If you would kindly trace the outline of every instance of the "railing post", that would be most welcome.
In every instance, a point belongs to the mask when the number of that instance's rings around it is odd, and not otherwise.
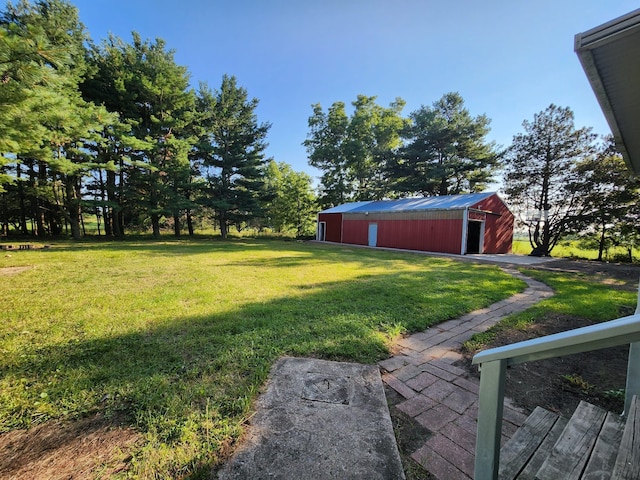
[[[628,414],[631,402],[634,395],[640,397],[640,342],[630,344],[629,348],[627,377],[626,381],[624,413]]]
[[[628,413],[633,396],[636,395],[640,397],[640,342],[630,344],[629,348],[627,377],[626,381],[625,396],[624,414]],[[638,300],[635,314],[640,314],[640,285],[639,283],[638,294]]]
[[[474,476],[474,480],[491,480],[497,478],[499,463],[504,395],[504,388],[506,369],[506,360],[499,360],[481,364],[480,369],[481,374],[479,396],[479,403]]]

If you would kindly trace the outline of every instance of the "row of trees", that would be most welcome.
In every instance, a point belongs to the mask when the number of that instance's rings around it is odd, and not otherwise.
[[[190,87],[188,68],[178,65],[162,40],[146,41],[134,32],[131,44],[112,36],[95,46],[79,21],[77,9],[63,0],[42,0],[32,4],[25,0],[15,5],[8,4],[0,19],[0,233],[16,230],[22,234],[55,235],[67,228],[75,239],[82,237],[82,221],[84,212],[96,212],[103,220],[106,235],[122,236],[127,228],[150,226],[156,237],[164,223],[171,223],[177,236],[185,226],[192,235],[195,220],[216,220],[224,238],[231,226],[271,227],[274,220],[276,230],[295,228],[300,234],[309,229],[309,222],[300,217],[314,212],[311,177],[265,157],[269,124],[258,122],[255,112],[259,100],[250,98],[234,77],[224,76],[220,88],[212,91],[205,82],[196,90]],[[302,199],[295,208],[280,199],[295,195]]]
[[[300,235],[312,232],[316,209],[358,200],[455,194],[482,191],[502,173],[505,197],[528,230],[533,252],[546,256],[564,235],[581,231],[597,236],[601,253],[608,241],[632,246],[638,241],[639,192],[610,142],[602,142],[588,128],[575,128],[572,110],[552,105],[523,124],[524,132],[515,136],[511,145],[503,150],[487,140],[490,121],[485,115],[471,116],[459,93],[448,93],[430,106],[422,106],[403,118],[404,101],[398,98],[387,107],[376,104],[376,97],[358,95],[348,116],[344,102],[334,102],[326,112],[319,104],[313,105],[305,145],[310,164],[322,171],[317,205],[311,177],[265,157],[266,140],[270,124],[258,122],[255,112],[258,102],[230,76],[224,76],[220,88],[213,91],[205,82],[191,89],[188,69],[175,63],[174,56],[162,40],[146,41],[134,33],[130,44],[112,36],[95,46],[79,21],[77,9],[63,0],[41,0],[32,5],[24,0],[0,13],[0,235],[14,230],[23,234],[56,235],[68,229],[74,238],[82,237],[84,213],[93,212],[103,221],[106,235],[120,236],[130,228],[151,229],[157,237],[163,225],[171,225],[178,236],[185,228],[192,234],[196,223],[216,221],[224,238],[231,227],[270,227],[277,231],[293,229]]]
[[[458,93],[448,93],[430,107],[422,106],[405,118],[400,115],[405,101],[397,98],[388,108],[377,105],[374,97],[357,96],[351,116],[346,115],[344,102],[336,102],[325,112],[320,105],[314,105],[309,121],[309,134],[305,142],[311,165],[322,170],[320,203],[326,207],[349,201],[415,196],[443,195],[483,191],[501,172],[505,197],[528,232],[533,254],[548,255],[563,236],[579,233],[597,238],[600,260],[606,244],[626,245],[629,250],[640,240],[639,219],[640,191],[610,140],[599,139],[589,128],[575,128],[572,110],[552,105],[523,124],[524,133],[516,134],[510,147],[500,149],[486,139],[490,121],[485,115],[472,117]]]
[[[386,108],[375,103],[376,98],[359,95],[353,103],[353,113],[347,117],[344,102],[334,102],[326,113],[319,104],[313,105],[313,114],[309,119],[309,133],[305,143],[311,165],[322,170],[320,202],[325,207],[349,201],[378,199],[417,195],[422,196],[442,195],[482,191],[492,179],[499,164],[499,153],[494,143],[486,141],[490,120],[483,115],[472,118],[459,93],[447,93],[431,107],[422,106],[404,119],[401,115],[405,102],[399,97]]]

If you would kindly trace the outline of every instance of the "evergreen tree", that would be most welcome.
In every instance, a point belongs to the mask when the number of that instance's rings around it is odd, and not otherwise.
[[[202,162],[207,182],[207,191],[203,202],[215,211],[220,227],[222,237],[227,238],[229,227],[234,225],[240,228],[253,219],[262,216],[261,202],[265,191],[263,187],[265,160],[264,151],[267,145],[264,141],[271,124],[265,123],[259,125],[255,111],[259,101],[255,98],[249,99],[246,89],[238,86],[235,77],[225,75],[219,90],[212,92],[205,83],[200,86],[197,105],[199,123],[202,129],[195,154]]]
[[[2,94],[7,93],[12,101],[0,123],[7,133],[9,151],[15,155],[15,168],[20,214],[21,230],[26,233],[26,203],[31,204],[30,215],[36,221],[38,234],[43,233],[43,201],[52,201],[71,227],[72,237],[80,238],[81,193],[83,176],[94,167],[93,159],[84,150],[85,145],[94,140],[94,131],[115,121],[105,110],[83,100],[79,93],[78,86],[86,72],[84,41],[88,38],[79,20],[76,8],[61,0],[49,0],[34,4],[24,1],[15,6],[9,5],[0,22],[5,32],[13,32],[8,37],[15,41],[7,51],[14,56],[3,76],[11,87]],[[28,45],[41,43],[44,49],[35,56],[19,48],[21,35]],[[15,136],[17,116],[28,135]],[[22,177],[23,164],[28,172],[28,180]],[[52,194],[45,199],[39,195],[48,193],[47,184]]]
[[[406,194],[419,194],[424,196],[456,194],[481,191],[492,181],[494,173],[498,165],[499,156],[494,145],[486,140],[490,121],[484,114],[473,118],[465,107],[462,97],[457,93],[447,93],[431,107],[423,106],[410,114],[411,124],[404,129],[403,134],[406,144],[401,150],[391,172],[396,182],[396,188]]]
[[[87,97],[99,102],[111,111],[116,112],[129,127],[135,143],[120,136],[114,139],[105,155],[111,156],[119,150],[124,150],[131,161],[127,162],[121,155],[113,175],[107,174],[107,191],[113,204],[117,202],[118,211],[128,213],[130,220],[138,216],[142,222],[149,218],[154,237],[160,236],[160,223],[164,217],[173,216],[176,236],[180,234],[180,217],[182,212],[193,204],[186,198],[185,189],[190,177],[190,167],[188,155],[194,141],[188,133],[193,118],[194,94],[188,89],[189,76],[186,68],[176,64],[173,51],[167,50],[164,40],[144,41],[134,31],[132,44],[126,44],[118,38],[110,37],[99,49],[95,49],[92,56],[95,73],[83,88]],[[120,191],[116,194],[116,172],[119,172]]]

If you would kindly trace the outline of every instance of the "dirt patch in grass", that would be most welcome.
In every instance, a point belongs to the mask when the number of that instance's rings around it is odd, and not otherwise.
[[[126,470],[131,459],[129,451],[141,437],[132,429],[124,426],[122,421],[115,419],[108,420],[98,414],[74,422],[62,421],[50,421],[27,430],[15,430],[0,435],[0,478],[10,478],[14,480],[49,479],[91,479],[99,477],[108,478],[117,473]]]
[[[517,405],[531,411],[538,405],[569,417],[582,399],[610,411],[622,413],[624,402],[628,352],[628,345],[557,358],[521,364],[510,367],[507,371],[505,395],[513,399]],[[535,269],[571,273],[585,276],[589,281],[598,281],[611,287],[632,291],[637,289],[640,276],[640,265],[562,259],[534,267]],[[500,332],[485,348],[491,348],[591,325],[592,321],[582,318],[563,315],[549,315],[523,330],[510,329]],[[463,352],[464,358],[458,365],[465,368],[473,375],[479,377],[478,368],[470,364],[474,352]],[[621,312],[624,316],[632,314],[633,310]]]
[[[640,265],[634,264],[627,264],[579,260],[559,259],[554,261],[530,267],[534,269],[552,271],[574,273],[588,276],[592,279],[598,279],[604,283],[614,285],[618,284],[624,287],[633,289],[637,288],[640,277]]]
[[[395,407],[399,403],[406,399],[401,396],[393,389],[385,385],[385,392],[398,449],[400,455],[407,480],[435,480],[435,477],[428,472],[420,465],[411,458],[411,454],[421,447],[432,433],[416,421]]]
[[[27,266],[22,266],[18,267],[4,267],[0,268],[0,276],[9,276],[21,273],[28,270],[32,268],[33,267]]]
[[[505,395],[513,399],[517,405],[530,411],[539,406],[568,417],[572,414],[579,402],[583,400],[613,412],[622,413],[624,401],[622,390],[625,386],[628,354],[628,346],[623,346],[516,365],[511,367],[507,371]],[[591,321],[582,318],[551,315],[524,330],[509,329],[502,332],[486,347],[491,348],[591,325]],[[479,378],[477,366],[471,366],[471,360],[474,352],[463,352],[464,358],[458,365],[466,368],[474,377]]]

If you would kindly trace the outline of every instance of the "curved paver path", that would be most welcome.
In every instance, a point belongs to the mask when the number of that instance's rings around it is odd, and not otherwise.
[[[479,382],[469,375],[467,371],[452,365],[463,357],[456,350],[475,333],[484,331],[508,315],[525,310],[540,301],[553,295],[551,288],[509,267],[501,267],[504,271],[526,282],[528,286],[525,291],[485,308],[437,325],[423,332],[406,337],[397,342],[397,355],[380,362],[384,383],[402,396],[403,400],[394,406],[432,432],[421,447],[411,454],[412,458],[438,479],[447,480],[467,480],[473,477]],[[505,397],[503,424],[503,441],[509,438],[527,417]]]

